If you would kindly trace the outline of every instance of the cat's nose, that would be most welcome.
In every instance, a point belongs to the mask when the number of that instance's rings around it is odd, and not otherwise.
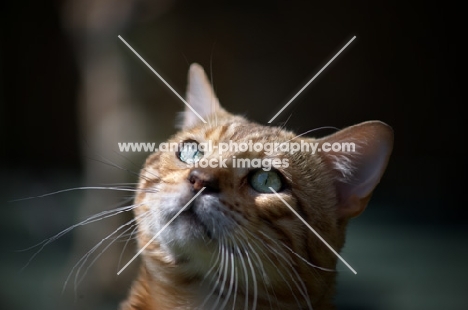
[[[203,192],[219,192],[219,182],[218,178],[213,170],[200,168],[194,168],[190,173],[188,179],[191,184],[194,191],[196,192],[200,191],[203,187],[207,187]]]

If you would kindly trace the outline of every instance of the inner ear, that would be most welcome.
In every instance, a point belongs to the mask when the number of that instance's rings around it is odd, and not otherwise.
[[[187,103],[206,121],[211,114],[218,113],[222,109],[209,80],[203,68],[199,64],[195,63],[190,66],[188,77],[188,83],[186,97]],[[186,129],[202,123],[202,121],[190,108],[186,107],[183,113],[181,128]]]
[[[350,218],[359,215],[365,208],[375,187],[379,182],[386,168],[393,146],[393,129],[381,121],[369,121],[353,126],[344,129],[332,135],[318,140],[319,146],[322,150],[321,154],[326,164],[332,169],[339,203],[337,211],[339,216],[345,218]],[[330,149],[327,153],[323,148]]]

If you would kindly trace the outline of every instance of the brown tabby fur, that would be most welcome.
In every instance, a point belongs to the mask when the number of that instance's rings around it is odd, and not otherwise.
[[[253,152],[226,152],[221,156],[228,159],[227,168],[189,168],[172,152],[157,152],[148,157],[140,176],[139,191],[135,200],[135,215],[138,219],[138,247],[143,247],[199,190],[190,178],[191,170],[197,169],[211,181],[203,183],[208,189],[193,202],[194,212],[185,211],[177,218],[143,251],[140,272],[126,301],[121,304],[121,310],[208,309],[334,309],[333,303],[337,257],[303,224],[275,194],[257,192],[248,184],[249,168],[233,168],[231,162],[232,156],[239,158],[264,158],[266,154]],[[345,230],[348,220],[363,211],[386,166],[392,146],[393,136],[391,129],[381,122],[373,121],[354,126],[319,140],[306,137],[307,142],[343,141],[356,143],[356,153],[350,155],[338,153],[318,153],[314,155],[298,152],[292,154],[278,151],[272,158],[288,158],[290,167],[278,169],[286,184],[279,194],[337,251],[343,247],[345,240]],[[190,111],[186,111],[184,129],[171,138],[169,142],[192,140],[200,142],[213,141],[214,145],[231,140],[239,142],[284,142],[297,139],[295,134],[278,127],[263,126],[226,112],[220,106],[201,67],[195,64],[190,68],[188,102],[207,120],[207,124],[195,121]],[[207,157],[219,158],[216,151]],[[364,168],[372,165],[371,173]]]

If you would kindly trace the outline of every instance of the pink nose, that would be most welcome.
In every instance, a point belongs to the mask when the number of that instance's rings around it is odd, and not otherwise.
[[[188,179],[191,184],[194,191],[197,192],[202,189],[200,188],[206,187],[205,192],[219,192],[219,182],[218,178],[213,170],[209,169],[198,168],[194,168],[190,173]]]

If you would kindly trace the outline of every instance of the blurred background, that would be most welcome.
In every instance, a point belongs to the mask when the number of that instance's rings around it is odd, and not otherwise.
[[[127,293],[137,262],[118,277],[115,272],[135,253],[134,241],[123,238],[116,241],[88,268],[96,256],[125,229],[111,236],[132,214],[122,214],[80,227],[47,245],[22,269],[40,247],[22,251],[97,213],[130,203],[132,192],[79,190],[15,202],[10,201],[77,187],[134,185],[146,154],[120,154],[116,142],[162,142],[175,132],[174,126],[177,113],[183,110],[183,103],[116,37],[121,34],[180,94],[184,94],[189,63],[198,62],[209,72],[220,101],[226,109],[265,124],[353,35],[358,37],[274,122],[300,133],[321,126],[344,127],[368,120],[381,120],[392,126],[395,132],[395,147],[387,170],[366,211],[350,223],[347,243],[341,255],[359,272],[356,276],[340,263],[336,305],[342,310],[468,309],[467,196],[465,190],[467,168],[465,134],[466,113],[462,109],[460,29],[463,19],[456,15],[461,9],[428,2],[267,1],[109,0],[69,0],[65,1],[11,1],[1,4],[0,69],[0,136],[1,142],[0,185],[0,309],[114,309]],[[104,239],[102,246],[86,259],[87,252]],[[74,273],[84,259],[84,265],[77,280]],[[314,135],[321,136],[331,133],[324,130]]]

